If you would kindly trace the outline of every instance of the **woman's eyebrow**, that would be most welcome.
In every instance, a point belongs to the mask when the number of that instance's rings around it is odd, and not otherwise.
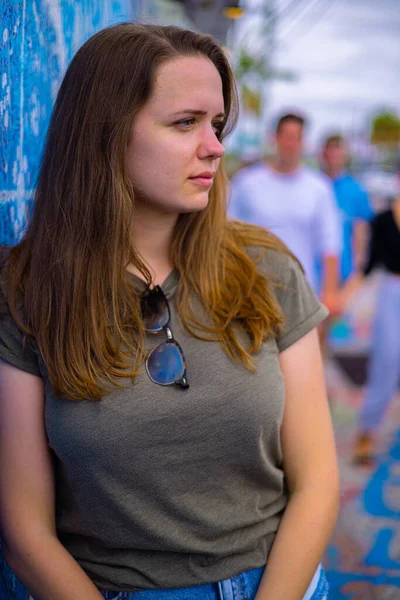
[[[184,109],[170,114],[171,117],[179,115],[190,114],[195,115],[199,115],[203,116],[207,115],[207,111],[204,111],[196,109]],[[215,118],[225,118],[225,114],[226,113],[222,112],[216,115],[215,114]]]

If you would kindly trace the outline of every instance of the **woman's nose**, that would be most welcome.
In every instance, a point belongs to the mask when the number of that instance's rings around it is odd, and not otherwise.
[[[221,142],[219,141],[213,128],[210,126],[204,134],[199,145],[199,157],[202,158],[212,157],[216,158],[220,158],[225,154],[225,149]]]

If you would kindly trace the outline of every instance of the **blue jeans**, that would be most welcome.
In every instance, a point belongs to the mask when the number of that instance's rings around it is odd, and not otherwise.
[[[364,402],[360,410],[359,423],[360,430],[371,432],[377,430],[382,421],[390,402],[394,398],[400,379],[400,277],[389,274],[385,274],[378,293],[377,306],[373,325],[370,357],[368,369],[368,377]]]
[[[264,567],[249,570],[222,581],[214,583],[175,589],[170,589],[144,590],[137,592],[124,592],[102,591],[101,593],[106,600],[254,600],[264,571]],[[324,569],[319,566],[309,587],[302,600],[327,600],[328,596],[328,585]]]

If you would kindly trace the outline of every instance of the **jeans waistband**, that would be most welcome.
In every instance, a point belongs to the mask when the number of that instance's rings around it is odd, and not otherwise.
[[[156,589],[142,590],[138,592],[124,592],[100,591],[106,600],[252,600],[255,596],[261,580],[265,566],[253,569],[235,575],[228,579],[214,583],[200,585],[173,589]]]
[[[254,600],[264,572],[265,566],[246,571],[225,580],[214,583],[182,588],[170,589],[158,589],[144,590],[137,592],[124,592],[102,591],[101,593],[106,600]],[[304,600],[327,600],[328,586],[324,569],[319,566],[303,599]]]

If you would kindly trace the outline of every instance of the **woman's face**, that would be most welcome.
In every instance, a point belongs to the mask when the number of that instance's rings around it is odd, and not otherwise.
[[[198,212],[206,207],[214,176],[225,150],[218,140],[218,133],[221,129],[224,118],[224,102],[221,77],[213,63],[204,56],[173,58],[159,67],[152,96],[137,116],[133,125],[126,156],[127,172],[134,186],[136,202],[150,204],[152,209],[170,213]]]

